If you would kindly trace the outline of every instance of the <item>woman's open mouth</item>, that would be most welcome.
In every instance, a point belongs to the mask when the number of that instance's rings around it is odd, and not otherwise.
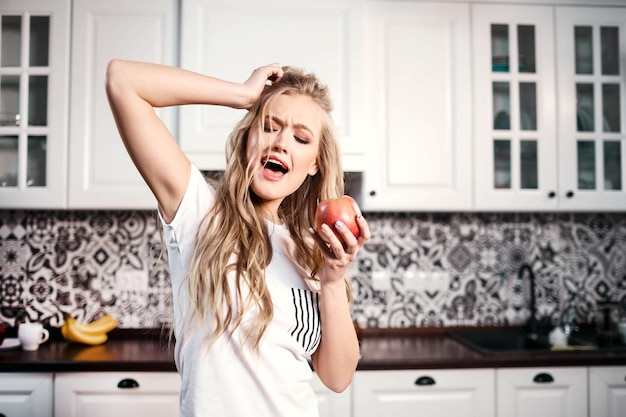
[[[261,166],[262,164],[264,174],[273,178],[281,177],[282,176],[289,172],[289,168],[285,162],[275,157],[269,155],[261,159]]]

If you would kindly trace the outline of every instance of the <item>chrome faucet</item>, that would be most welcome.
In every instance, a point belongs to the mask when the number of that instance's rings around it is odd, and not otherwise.
[[[529,264],[525,264],[520,267],[518,274],[518,279],[523,279],[525,275],[529,277],[528,278],[530,283],[530,316],[527,321],[526,326],[527,333],[532,336],[536,336],[537,334],[538,322],[536,316],[536,293],[535,276],[533,270]]]

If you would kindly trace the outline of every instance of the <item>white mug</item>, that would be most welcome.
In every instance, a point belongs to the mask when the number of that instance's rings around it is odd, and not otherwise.
[[[18,337],[22,346],[22,349],[28,351],[34,351],[38,349],[40,344],[48,340],[49,336],[48,330],[44,328],[41,323],[31,322],[27,322],[19,324],[18,333]]]

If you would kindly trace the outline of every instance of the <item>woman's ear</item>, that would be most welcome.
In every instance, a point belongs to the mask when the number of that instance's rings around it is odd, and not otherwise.
[[[317,159],[316,160],[311,166],[308,172],[309,175],[312,176],[316,175],[319,170],[319,167]]]

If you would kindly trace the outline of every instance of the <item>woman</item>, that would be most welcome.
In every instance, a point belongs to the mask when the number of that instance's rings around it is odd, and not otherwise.
[[[350,314],[347,268],[370,235],[366,220],[358,216],[360,236],[356,239],[344,224],[324,225],[319,232],[311,228],[317,201],[340,196],[344,191],[337,135],[330,115],[332,106],[327,88],[312,74],[276,64],[259,67],[243,85],[176,68],[146,63],[112,60],[107,69],[107,95],[121,136],[133,161],[157,199],[167,245],[174,300],[175,361],[182,378],[181,416],[317,416],[317,402],[309,383],[312,376],[310,362],[322,382],[333,391],[341,392],[350,384],[359,359],[358,343]],[[181,150],[172,136],[156,115],[153,108],[186,104],[209,104],[249,110],[230,135],[227,148],[227,167],[221,181],[210,186]]]

